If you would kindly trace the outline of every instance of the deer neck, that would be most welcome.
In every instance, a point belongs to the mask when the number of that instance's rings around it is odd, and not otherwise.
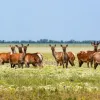
[[[63,51],[64,54],[66,54],[66,51]]]
[[[52,51],[52,54],[56,60],[56,52],[54,51]]]
[[[95,50],[94,48],[94,52],[97,52],[97,47]]]
[[[16,53],[15,49],[14,51],[11,50],[10,54],[12,54]]]

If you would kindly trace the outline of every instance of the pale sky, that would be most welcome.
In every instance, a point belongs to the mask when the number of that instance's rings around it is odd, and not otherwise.
[[[100,40],[100,0],[1,0],[0,3],[0,40],[33,40],[35,41],[41,39],[61,40],[72,40],[70,39],[79,40]]]

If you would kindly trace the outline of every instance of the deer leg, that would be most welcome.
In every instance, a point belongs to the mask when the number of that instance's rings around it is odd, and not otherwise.
[[[12,68],[16,67],[15,66],[15,64],[12,64]]]
[[[98,65],[97,63],[94,63],[94,69],[96,69]]]
[[[81,67],[83,63],[82,61],[79,61],[79,67]]]
[[[19,62],[18,65],[19,69],[21,66]]]
[[[29,68],[30,67],[29,64],[28,62],[26,66]]]
[[[29,67],[29,63],[25,62],[25,65],[28,69]]]
[[[23,64],[21,64],[22,69],[23,68]]]
[[[2,62],[2,65],[4,65],[4,62]]]
[[[90,63],[91,63],[91,68],[93,64],[93,59]]]
[[[75,66],[74,61],[73,63],[70,59],[69,62],[71,66]]]
[[[79,68],[80,66],[81,61],[79,59]]]
[[[87,62],[87,65],[89,69],[89,62]]]
[[[59,63],[57,60],[57,65],[58,67]]]
[[[60,67],[62,65],[61,61],[60,63]]]
[[[33,66],[37,67],[39,65],[36,63],[32,63]]]
[[[66,69],[68,66],[68,61],[66,61]]]
[[[11,68],[13,68],[13,65],[11,63]]]
[[[64,69],[64,63],[62,64],[63,66]]]

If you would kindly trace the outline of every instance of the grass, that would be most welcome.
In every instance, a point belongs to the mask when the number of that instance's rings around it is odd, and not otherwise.
[[[0,100],[52,100],[50,99],[55,100],[100,100],[100,68],[99,65],[95,71],[94,68],[87,68],[87,65],[85,64],[80,68],[78,67],[78,63],[77,58],[76,58],[74,67],[68,66],[68,69],[64,68],[63,70],[62,66],[56,66],[55,60],[51,54],[51,52],[50,47],[35,47],[32,46],[28,48],[28,52],[42,52],[44,56],[44,68],[35,68],[32,66],[29,68],[23,68],[11,69],[9,64],[1,65],[0,66]],[[85,46],[81,47],[69,46],[69,50],[74,52],[75,54],[81,50],[83,49],[88,50],[92,48],[90,47]],[[1,53],[4,49],[5,53],[7,51],[6,47],[0,47],[0,48]],[[61,47],[57,47],[57,51],[61,51]]]

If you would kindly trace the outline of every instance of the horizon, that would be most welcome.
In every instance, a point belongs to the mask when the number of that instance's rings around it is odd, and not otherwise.
[[[41,41],[47,40],[49,43],[50,40],[53,41],[58,42],[56,41],[61,42],[61,41],[66,42],[73,41],[78,42],[82,42],[86,41],[86,42],[90,41],[91,43],[91,41],[95,42],[93,41],[97,42],[98,41],[99,43],[100,40],[76,40],[72,39],[63,41],[65,40],[54,40],[50,39],[51,40],[48,39],[41,39],[37,40],[36,41],[34,40],[0,40],[0,41],[9,42],[18,42],[16,41],[20,42],[27,41],[25,42],[32,41],[37,42],[43,40]]]

